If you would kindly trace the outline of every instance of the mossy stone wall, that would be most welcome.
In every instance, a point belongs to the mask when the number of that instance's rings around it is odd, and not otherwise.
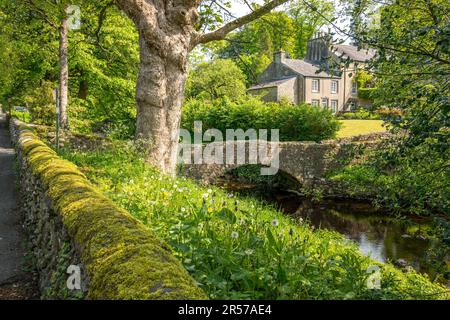
[[[33,129],[13,118],[10,124],[11,136],[17,152],[17,159],[20,175],[20,185],[25,215],[25,223],[29,231],[33,254],[39,275],[42,298],[129,299],[206,299],[206,296],[172,253],[171,248],[146,227],[127,212],[119,208],[97,190],[78,169],[74,164],[62,159],[33,133]],[[66,283],[69,276],[66,272],[69,265],[75,265],[81,268],[81,290],[68,290]]]

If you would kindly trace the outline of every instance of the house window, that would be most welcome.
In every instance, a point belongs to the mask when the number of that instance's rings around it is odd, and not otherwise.
[[[313,79],[312,82],[312,92],[319,92],[320,90],[320,86],[319,79]]]
[[[328,98],[322,98],[321,102],[321,106],[324,108],[328,108]]]
[[[356,94],[357,92],[357,83],[356,82],[352,82],[352,94]]]
[[[331,103],[330,107],[331,105],[331,109],[333,113],[333,114],[337,113],[338,100],[331,100],[330,104]]]
[[[332,80],[331,83],[331,93],[334,94],[338,93],[338,81],[334,80]]]
[[[311,105],[315,107],[318,107],[320,102],[319,101],[318,99],[314,99],[311,101]]]

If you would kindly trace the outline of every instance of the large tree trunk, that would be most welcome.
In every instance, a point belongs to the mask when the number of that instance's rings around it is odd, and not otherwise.
[[[60,99],[60,124],[62,129],[66,129],[68,125],[67,109],[68,101],[68,84],[69,80],[68,63],[68,20],[64,18],[61,22],[60,31],[60,48],[59,46],[60,54],[60,81],[59,85]]]
[[[143,139],[149,143],[148,162],[170,175],[175,174],[178,145],[178,131],[180,123],[183,94],[187,73],[187,58],[189,49],[185,41],[179,41],[174,36],[172,49],[178,52],[176,60],[171,55],[166,56],[152,46],[148,44],[141,34],[140,39],[140,56],[141,60],[139,77],[137,83],[137,128],[136,135],[137,139]]]
[[[180,121],[184,87],[187,75],[187,63],[189,51],[199,44],[222,39],[230,32],[270,11],[277,6],[289,0],[272,0],[245,16],[239,18],[210,33],[202,34],[196,30],[199,14],[197,9],[202,0],[116,0],[117,5],[134,21],[140,35],[140,55],[141,59],[140,72],[137,84],[137,138],[143,138],[150,143],[148,162],[165,172],[173,175],[175,171],[178,147],[178,132]]]

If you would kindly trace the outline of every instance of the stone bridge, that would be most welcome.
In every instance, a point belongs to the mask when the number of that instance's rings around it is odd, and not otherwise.
[[[273,173],[282,172],[294,178],[301,184],[305,186],[311,186],[325,181],[324,176],[327,171],[339,168],[346,164],[357,161],[357,156],[362,149],[375,147],[390,134],[386,133],[372,133],[372,134],[356,136],[351,138],[324,141],[319,143],[313,142],[282,142],[273,145],[264,141],[236,141],[217,143],[212,143],[208,145],[196,145],[188,152],[184,152],[184,158],[180,167],[180,174],[192,178],[199,180],[206,184],[211,183],[224,176],[226,172],[238,167],[251,164],[259,165],[266,168],[277,167]],[[244,150],[239,158],[238,150]],[[202,162],[197,160],[203,155]]]

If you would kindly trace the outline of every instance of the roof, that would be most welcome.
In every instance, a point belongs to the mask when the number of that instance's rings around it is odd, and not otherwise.
[[[345,57],[349,57],[351,60],[359,62],[365,62],[371,59],[375,56],[376,51],[373,49],[364,49],[351,45],[344,45],[340,44],[342,45],[333,45],[333,51],[337,52],[339,53]]]
[[[322,70],[320,70],[319,66],[317,66],[303,60],[293,59],[285,59],[282,63],[294,71],[304,76],[311,77],[324,77],[328,78],[333,77],[331,74],[326,72]]]
[[[254,90],[268,88],[272,87],[276,87],[279,85],[295,78],[295,76],[293,77],[291,77],[277,80],[266,82],[253,86],[247,90]]]

